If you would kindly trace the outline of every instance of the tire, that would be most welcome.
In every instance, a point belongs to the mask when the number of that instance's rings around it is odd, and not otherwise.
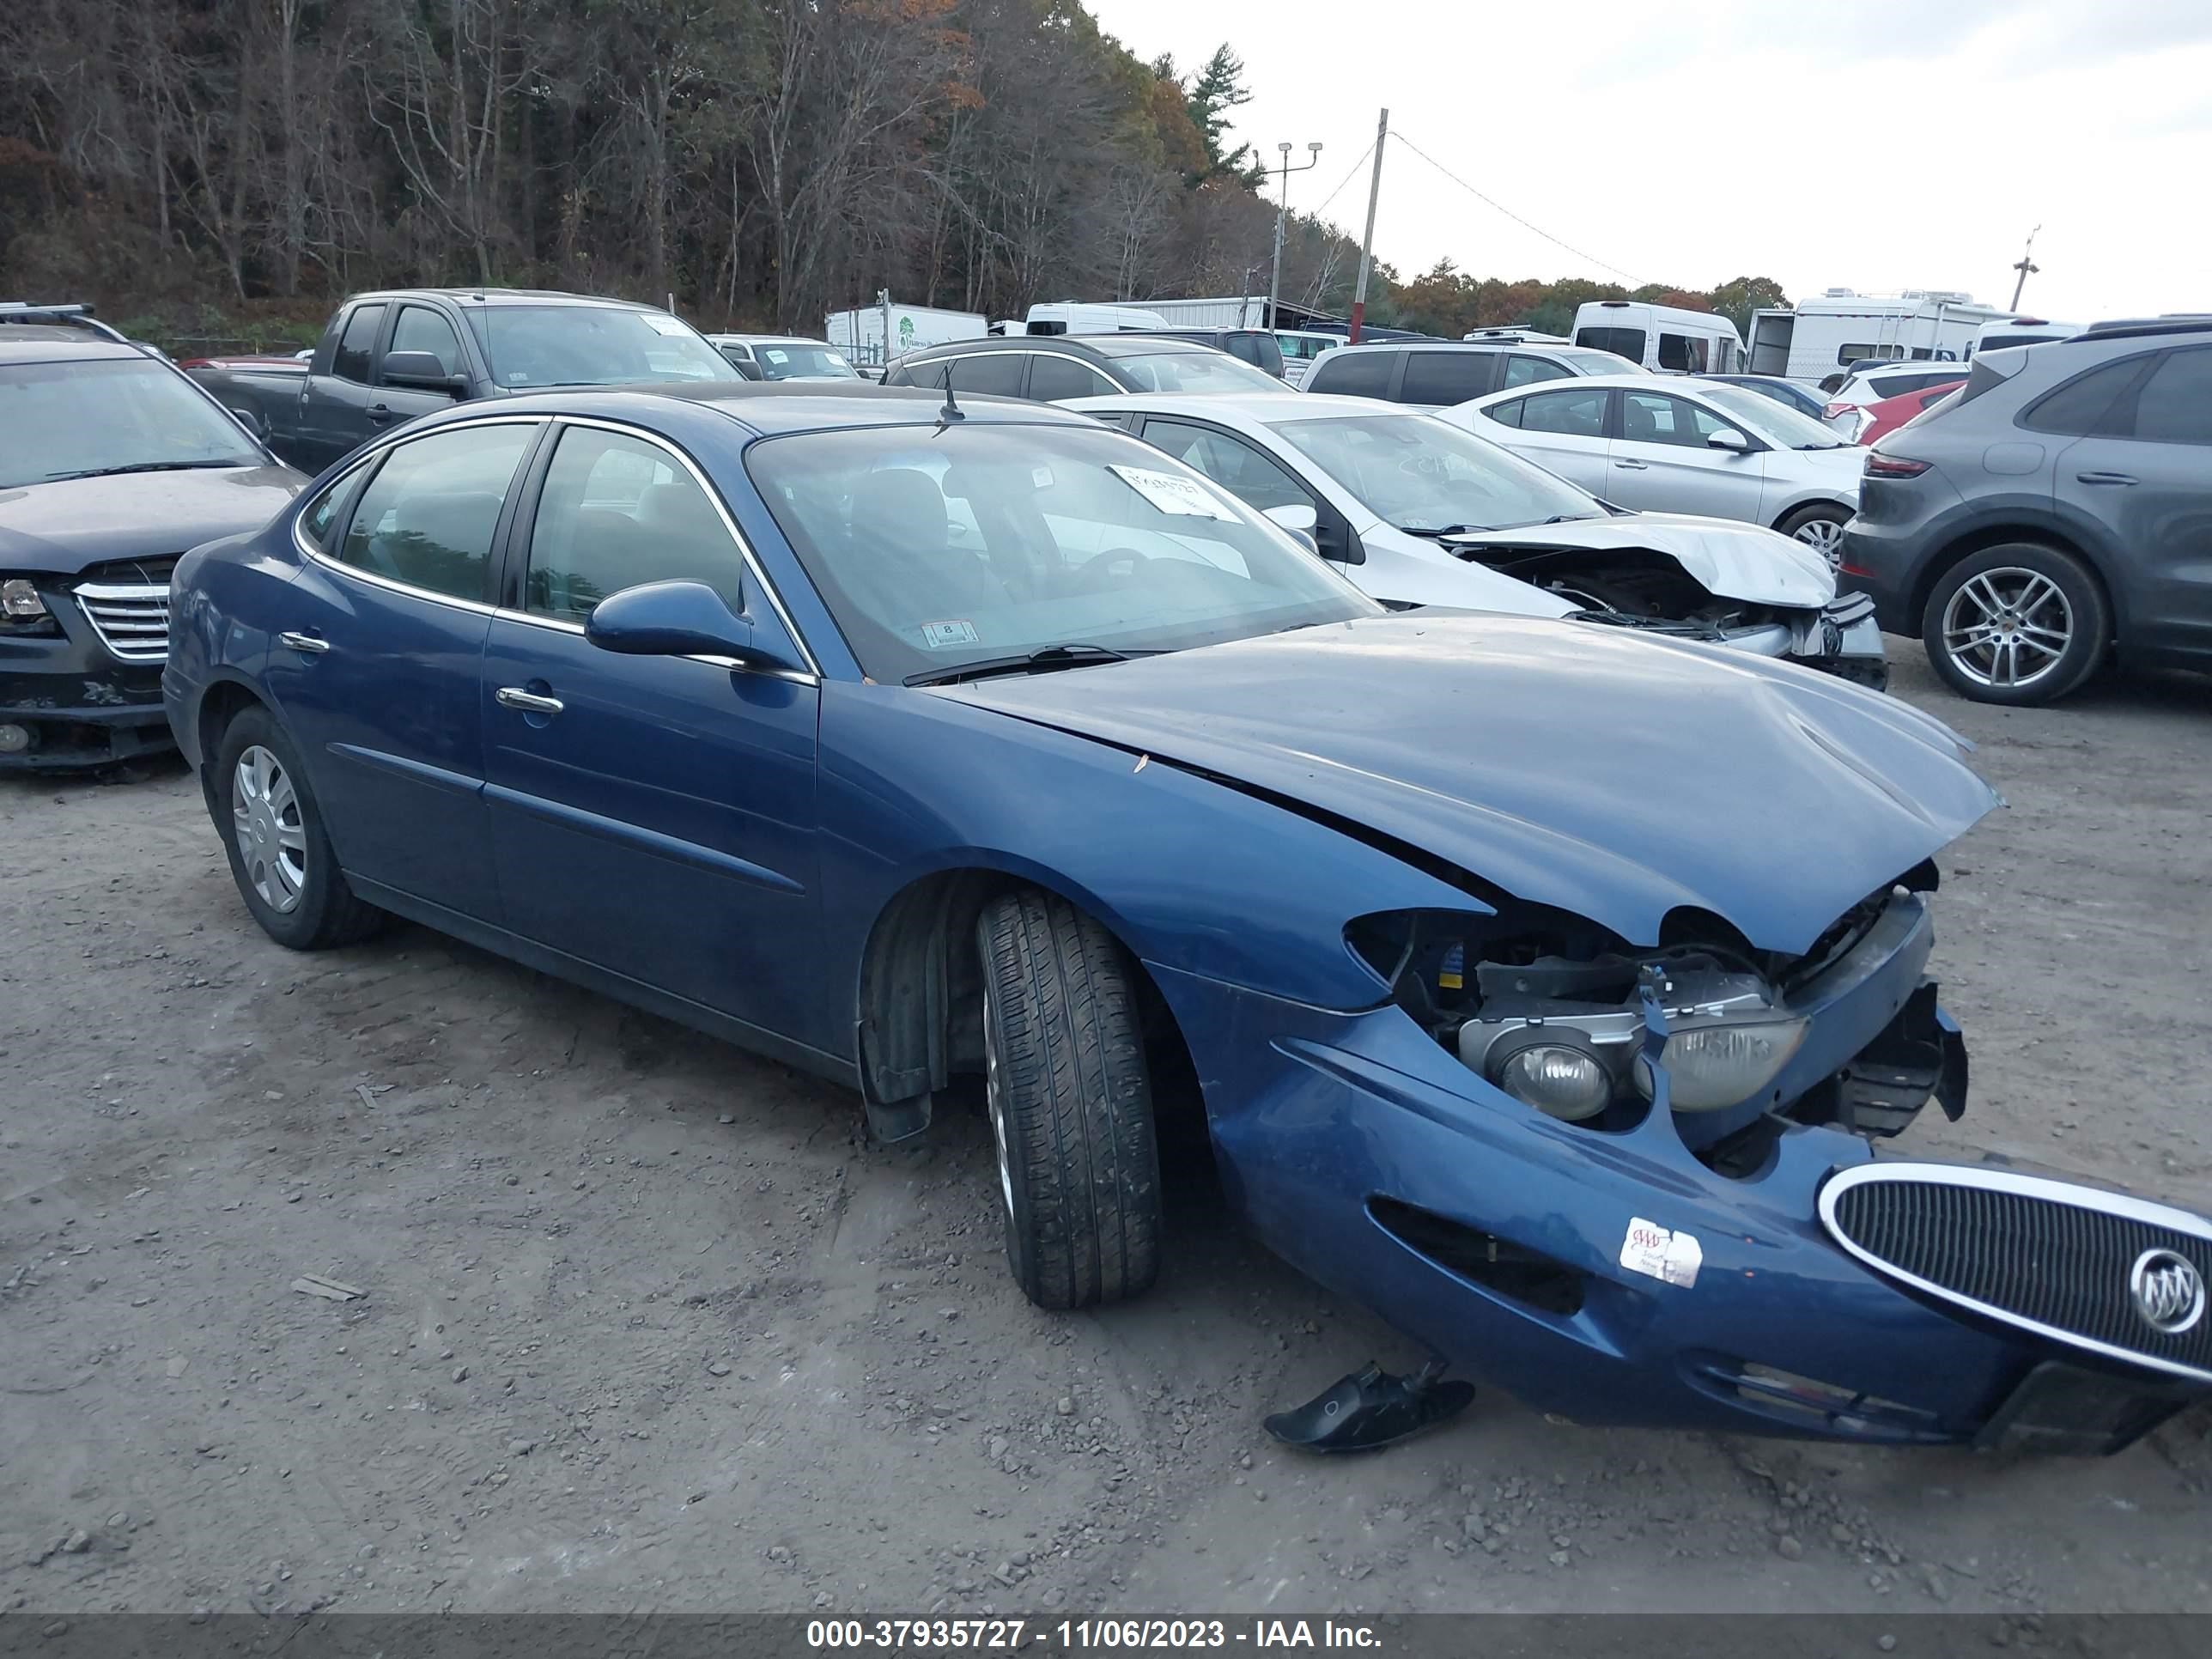
[[[2083,561],[2070,553],[2038,544],[2015,542],[1978,550],[1947,572],[1933,589],[1922,616],[1922,636],[1932,667],[1954,690],[1973,701],[2010,706],[2033,706],[2054,702],[2081,688],[2101,666],[2112,645],[2111,610],[2098,577]]]
[[[256,922],[278,944],[299,951],[320,950],[356,942],[376,933],[388,918],[355,896],[340,871],[293,742],[266,709],[255,706],[239,712],[214,746],[215,769],[209,781],[208,801],[239,890]]]
[[[1785,516],[1776,526],[1778,532],[1805,544],[1821,555],[1832,569],[1840,570],[1843,528],[1856,515],[1851,509],[1838,503],[1812,503],[1796,509]]]
[[[1103,927],[1055,896],[1028,889],[992,901],[978,920],[978,943],[983,981],[987,1099],[997,1154],[1010,1268],[1024,1294],[1042,1309],[1067,1310],[1121,1301],[1147,1290],[1157,1276],[1160,1232],[1160,1183],[1151,1090],[1131,969],[1120,946]]]

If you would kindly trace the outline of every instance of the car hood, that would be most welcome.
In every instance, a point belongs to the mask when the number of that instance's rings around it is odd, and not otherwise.
[[[1668,557],[1716,597],[1784,607],[1822,608],[1836,596],[1834,574],[1825,559],[1805,545],[1761,526],[1680,514],[1638,513],[1455,537],[1449,545],[1464,556],[1487,557],[1486,550],[1612,552],[1646,550]]]
[[[2001,803],[1962,761],[1968,744],[1940,722],[1887,696],[1741,653],[1535,619],[1427,613],[1358,620],[1100,666],[961,684],[939,693],[1203,773],[1367,837],[1439,860],[1516,896],[1589,917],[1637,946],[1657,944],[1668,913],[1686,906],[1723,916],[1759,949],[1802,954],[1843,912],[1928,859]],[[1234,848],[1193,848],[1193,859],[1235,856]]]
[[[309,482],[288,466],[264,465],[82,478],[0,489],[0,569],[69,576],[107,561],[175,555],[207,540],[262,527]]]

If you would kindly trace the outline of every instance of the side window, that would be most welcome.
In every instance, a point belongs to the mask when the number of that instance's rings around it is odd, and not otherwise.
[[[372,379],[372,352],[386,307],[381,303],[356,306],[344,325],[331,372],[337,377],[368,385]]]
[[[1501,389],[1547,380],[1571,377],[1571,371],[1554,362],[1521,354],[1514,354],[1508,358]]]
[[[2124,401],[2142,374],[2145,360],[2138,356],[2109,362],[2078,376],[2045,395],[2028,409],[2019,423],[2031,430],[2060,435],[2125,435]]]
[[[689,580],[708,583],[735,610],[739,603],[742,556],[712,501],[696,478],[665,452],[639,439],[595,428],[572,428],[563,432],[547,470],[531,533],[524,596],[525,608],[532,614],[581,623],[601,599],[626,588],[659,580]]]
[[[1111,395],[1118,389],[1090,366],[1057,356],[1038,355],[1032,359],[1029,393],[1030,398],[1048,401],[1092,396]]]
[[[1658,364],[1662,368],[1682,372],[1700,373],[1708,366],[1706,342],[1701,337],[1662,331],[1658,337]]]
[[[1018,350],[978,354],[953,360],[950,381],[953,392],[1016,396],[1019,394],[1024,365],[1030,360],[1030,354]]]
[[[1180,459],[1257,510],[1288,506],[1318,506],[1312,495],[1276,462],[1245,441],[1224,433],[1176,421],[1154,418],[1147,420],[1142,434],[1146,441]]]
[[[348,470],[327,487],[302,514],[299,521],[299,530],[310,544],[321,550],[330,547],[330,535],[337,514],[348,495],[371,463],[364,462]]]
[[[1578,346],[1610,352],[1640,364],[1644,360],[1645,343],[1644,331],[1640,329],[1593,326],[1579,329],[1573,338]]]
[[[887,378],[885,385],[941,389],[945,386],[950,360],[939,360],[908,365],[899,369]]]
[[[408,305],[401,307],[389,349],[392,353],[405,350],[428,351],[438,358],[447,374],[463,373],[465,366],[459,340],[450,324],[441,314],[419,306]]]
[[[491,547],[503,502],[518,463],[538,433],[538,424],[509,422],[448,428],[394,447],[360,497],[337,556],[347,565],[439,594],[480,603],[487,601]]]
[[[1673,397],[1639,392],[1626,392],[1622,407],[1622,437],[1625,441],[1686,447],[1703,447],[1706,432],[1701,431],[1692,406]],[[1708,416],[1705,430],[1717,429],[1719,422]]]
[[[1313,392],[1381,398],[1386,398],[1393,368],[1399,354],[1389,351],[1358,351],[1348,349],[1330,353],[1318,360],[1308,378],[1305,389]]]
[[[1490,388],[1495,355],[1486,351],[1414,351],[1409,354],[1399,400],[1408,404],[1448,405],[1455,404],[1481,396]]]
[[[1522,401],[1522,428],[1530,431],[1540,431],[1594,439],[1604,436],[1606,390],[1595,389],[1566,390],[1535,394]]]
[[[1525,405],[1529,400],[1523,398],[1516,398],[1487,407],[1483,412],[1487,418],[1504,425],[1517,428],[1522,427]]]
[[[2212,447],[2212,348],[2201,347],[2169,352],[2159,362],[2136,398],[2135,436],[2140,440]]]

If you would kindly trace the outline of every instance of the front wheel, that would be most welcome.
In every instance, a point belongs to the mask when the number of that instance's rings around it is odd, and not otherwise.
[[[988,904],[979,921],[988,1104],[996,1152],[1010,1267],[1024,1293],[1041,1308],[1065,1310],[1121,1301],[1148,1289],[1158,1273],[1160,1223],[1159,1176],[1151,1091],[1131,965],[1105,929],[1056,896],[1024,889]]]
[[[1804,544],[1819,553],[1833,570],[1840,570],[1844,528],[1855,514],[1849,508],[1835,503],[1814,503],[1798,508],[1788,515],[1776,526],[1778,532]]]
[[[1935,586],[1923,616],[1923,637],[1932,666],[1954,690],[1974,701],[2015,706],[2048,703],[2077,690],[2099,668],[2112,642],[2109,609],[2098,578],[2078,557],[2057,549],[2023,542],[1979,550],[1953,568]]]
[[[257,922],[277,943],[295,950],[317,950],[354,942],[377,932],[386,915],[356,897],[340,871],[290,738],[264,708],[246,708],[234,718],[214,748],[209,799],[239,890]]]

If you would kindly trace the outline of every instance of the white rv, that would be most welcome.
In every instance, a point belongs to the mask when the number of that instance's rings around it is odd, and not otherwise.
[[[1866,359],[1965,361],[1978,335],[1987,325],[2009,320],[2014,313],[1977,303],[1963,292],[1909,290],[1899,295],[1862,295],[1848,289],[1831,289],[1819,299],[1803,301],[1794,307],[1759,309],[1753,316],[1747,372],[1816,383]]]
[[[1693,374],[1735,373],[1741,369],[1744,356],[1742,339],[1729,319],[1715,313],[1627,301],[1603,301],[1583,304],[1577,311],[1572,339],[1575,345],[1610,352],[1652,372]]]
[[[1133,306],[1066,301],[1032,305],[1029,309],[1023,331],[1030,335],[1049,335],[1146,331],[1164,329],[1170,325],[1158,313]],[[1014,331],[1009,324],[1006,331]]]

